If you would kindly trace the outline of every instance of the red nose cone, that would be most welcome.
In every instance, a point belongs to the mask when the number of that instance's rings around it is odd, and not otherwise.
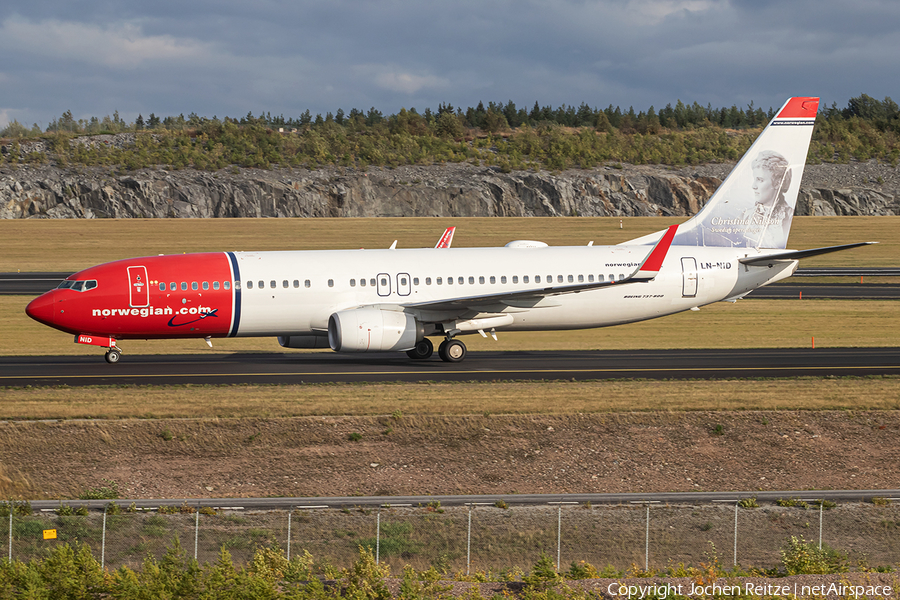
[[[54,293],[51,291],[40,296],[29,303],[26,308],[26,314],[33,319],[42,323],[49,325],[53,325],[54,315]]]

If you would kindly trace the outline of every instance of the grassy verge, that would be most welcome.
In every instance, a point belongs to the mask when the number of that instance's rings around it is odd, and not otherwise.
[[[256,417],[269,418],[332,415],[370,416],[392,414],[446,416],[458,415],[588,413],[643,411],[776,410],[894,410],[900,408],[900,377],[824,379],[802,378],[790,380],[787,387],[784,380],[662,381],[542,382],[475,382],[463,383],[300,385],[270,386],[249,385],[229,386],[120,386],[111,395],[102,388],[4,388],[0,420],[101,418],[106,419],[141,418],[195,418],[206,419]]]
[[[554,245],[615,244],[660,230],[685,218],[585,218],[453,218],[305,219],[36,220],[0,220],[0,235],[3,251],[0,255],[0,272],[31,271],[74,271],[104,262],[131,257],[188,252],[234,250],[289,250],[355,248],[386,248],[396,239],[400,248],[432,247],[446,226],[457,225],[454,247],[500,246],[514,239],[535,239]],[[790,244],[792,248],[809,248],[861,241],[880,241],[879,245],[809,259],[802,263],[804,267],[843,266],[894,267],[896,262],[900,217],[796,217],[793,222]]]

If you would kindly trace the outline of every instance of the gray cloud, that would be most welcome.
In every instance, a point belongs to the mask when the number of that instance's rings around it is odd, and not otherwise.
[[[511,101],[528,108],[535,103],[633,106],[640,110],[677,101],[778,107],[789,95],[822,95],[824,103],[844,106],[849,98],[864,92],[876,97],[895,96],[900,67],[895,58],[900,52],[900,6],[892,0],[762,2],[755,0],[458,1],[451,3],[425,3],[402,0],[379,2],[340,0],[329,2],[266,0],[250,3],[231,0],[183,2],[160,0],[132,3],[115,0],[52,0],[0,9],[0,126],[11,120],[45,125],[68,109],[81,118],[111,114],[116,110],[127,120],[152,112],[162,116],[193,112],[207,116],[237,116],[264,111],[296,118],[307,108],[313,113],[374,107],[389,115],[402,107],[435,108],[442,101],[465,107],[481,101]]]

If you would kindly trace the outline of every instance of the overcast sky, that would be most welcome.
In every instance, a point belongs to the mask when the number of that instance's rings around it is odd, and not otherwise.
[[[0,3],[0,128],[14,119],[27,126],[37,123],[42,129],[68,109],[77,119],[118,113],[131,122],[140,114],[236,117],[264,112],[296,118],[308,108],[313,114],[374,107],[388,115],[408,107],[436,109],[440,102],[468,108],[481,101],[514,102],[519,106],[577,104],[658,109],[679,100],[717,107],[749,104],[778,108],[790,95],[817,95],[841,107],[860,93],[900,100],[900,3],[896,0],[658,0],[543,1],[513,0],[386,1],[222,0],[37,0]]]

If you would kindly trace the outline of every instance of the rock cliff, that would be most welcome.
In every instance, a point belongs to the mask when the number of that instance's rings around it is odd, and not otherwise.
[[[122,175],[106,169],[39,167],[26,166],[0,169],[0,218],[225,218],[229,217],[542,216],[686,216],[700,210],[732,165],[710,165],[677,169],[655,166],[605,167],[552,174],[545,171],[504,173],[492,168],[461,164],[361,170],[334,168],[315,170],[225,170],[220,172],[145,170]],[[813,165],[807,168],[797,207],[798,215],[900,215],[900,178],[897,167],[867,163],[858,165]]]

